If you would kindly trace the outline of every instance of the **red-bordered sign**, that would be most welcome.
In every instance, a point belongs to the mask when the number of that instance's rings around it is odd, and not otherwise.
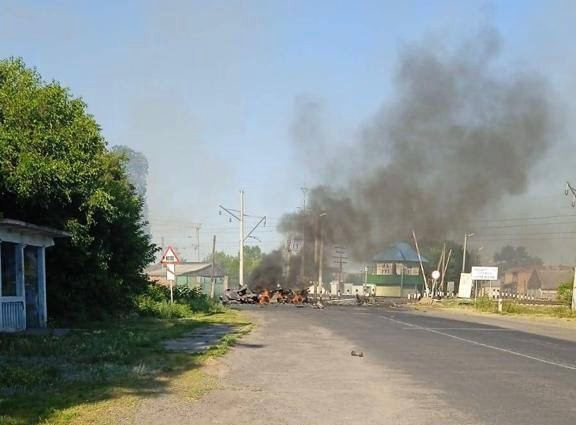
[[[180,262],[180,260],[175,251],[171,246],[168,246],[164,253],[163,254],[160,262],[163,264],[176,264]]]

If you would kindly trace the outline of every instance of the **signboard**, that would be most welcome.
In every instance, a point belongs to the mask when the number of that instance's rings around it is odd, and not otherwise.
[[[453,281],[448,281],[447,284],[447,293],[451,294],[452,293],[454,292],[455,286],[455,282]]]
[[[473,266],[471,272],[472,280],[493,281],[498,280],[498,267],[479,267]]]
[[[470,273],[461,273],[460,278],[458,294],[458,298],[469,298],[471,297],[472,287],[472,277]]]
[[[172,264],[179,263],[180,261],[177,255],[174,250],[170,245],[165,251],[162,256],[160,262],[163,264]]]

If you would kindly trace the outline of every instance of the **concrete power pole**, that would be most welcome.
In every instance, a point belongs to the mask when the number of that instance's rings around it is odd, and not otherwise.
[[[464,237],[463,253],[462,268],[462,273],[465,273],[465,266],[466,258],[467,244],[468,238],[474,236],[474,233],[466,233]]]
[[[244,211],[244,192],[242,189],[240,192],[240,238],[239,243],[240,241],[239,252],[239,283],[240,287],[244,287],[244,241],[245,243],[244,230],[245,230],[244,225],[245,214]]]
[[[570,193],[572,196],[572,207],[576,207],[576,188],[573,187],[570,183],[571,182],[566,182],[565,194],[567,197]],[[573,284],[572,291],[571,308],[574,312],[576,309],[576,268],[575,266],[574,273]]]
[[[256,217],[260,219],[254,227],[253,226],[246,236],[245,231],[245,217],[248,217],[245,213],[244,192],[242,189],[240,192],[240,210],[236,210],[224,207],[220,204],[219,208],[229,214],[230,216],[239,221],[240,226],[239,239],[239,285],[244,287],[244,244],[248,238],[253,237],[252,234],[263,222],[263,226],[266,226],[266,216]]]
[[[211,276],[211,284],[210,297],[214,299],[215,293],[215,253],[216,239],[216,235],[213,235],[212,255]]]
[[[301,260],[300,269],[300,274],[302,282],[306,281],[305,280],[305,263],[306,255],[305,257],[306,237],[306,216],[307,212],[306,208],[307,200],[307,194],[309,189],[305,187],[300,187],[303,194],[303,202],[302,213],[304,217],[302,221],[302,245],[300,251],[300,262]]]
[[[314,294],[315,296],[315,301],[317,300],[318,290],[317,286],[321,286],[320,287],[321,292],[323,288],[323,262],[324,240],[324,229],[323,222],[322,218],[328,215],[324,212],[319,215],[319,237],[320,239],[319,244],[318,267],[318,280],[315,286]]]

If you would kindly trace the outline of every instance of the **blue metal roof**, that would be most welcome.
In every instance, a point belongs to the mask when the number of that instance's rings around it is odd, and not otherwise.
[[[419,262],[418,254],[417,254],[416,250],[412,248],[410,244],[406,242],[396,242],[388,247],[382,252],[373,257],[372,261],[377,262]],[[425,257],[421,257],[423,263],[428,263],[428,261]]]

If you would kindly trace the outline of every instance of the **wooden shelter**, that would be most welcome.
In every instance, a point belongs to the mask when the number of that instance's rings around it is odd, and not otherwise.
[[[37,328],[46,327],[47,319],[45,249],[54,245],[54,238],[70,237],[69,233],[12,219],[0,219],[0,331],[18,331],[30,328]]]

